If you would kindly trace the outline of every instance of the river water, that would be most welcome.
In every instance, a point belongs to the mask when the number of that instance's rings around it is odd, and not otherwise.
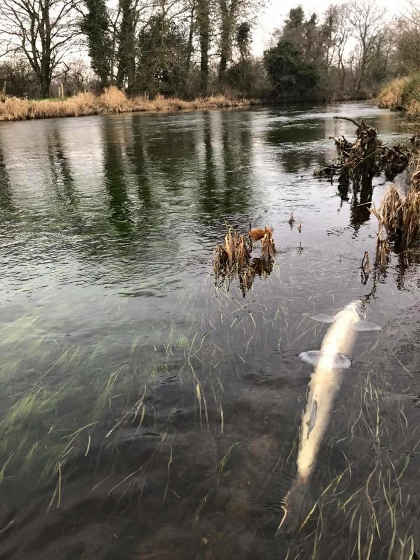
[[[402,254],[392,252],[387,267],[374,268],[377,222],[369,212],[370,192],[339,192],[336,183],[313,177],[317,166],[335,157],[333,136],[354,137],[354,125],[332,117],[338,115],[368,120],[388,145],[410,137],[400,116],[360,102],[335,105],[158,115],[136,114],[0,124],[0,380],[0,559],[145,559],[417,558],[420,553],[420,351],[420,254],[415,250]],[[298,359],[299,352],[319,349],[328,325],[311,321],[312,314],[337,312],[351,301],[363,298],[369,320],[383,327],[381,331],[360,333],[353,351],[351,369],[346,368],[314,466],[298,531],[276,530],[287,508],[286,497],[295,477],[298,442],[312,368]],[[256,227],[273,226],[277,252],[272,272],[255,278],[252,290],[242,293],[238,280],[216,286],[212,270],[213,248],[222,241],[228,224],[246,232],[250,223]],[[388,184],[382,176],[374,178],[373,202],[378,205]],[[371,274],[361,279],[360,264],[365,250],[370,254]],[[293,211],[295,224],[287,223]]]

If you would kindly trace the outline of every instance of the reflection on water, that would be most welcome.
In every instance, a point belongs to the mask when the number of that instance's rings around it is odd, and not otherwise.
[[[371,191],[341,192],[336,184],[313,178],[314,167],[335,156],[330,136],[353,135],[353,125],[332,118],[337,112],[375,124],[386,142],[407,136],[399,116],[362,103],[335,106],[226,112],[219,111],[174,115],[129,115],[0,124],[0,257],[2,262],[0,336],[1,365],[0,420],[0,557],[10,559],[125,558],[282,558],[369,557],[409,558],[407,550],[418,549],[418,536],[412,522],[420,498],[417,494],[418,455],[414,451],[418,439],[419,409],[405,396],[419,392],[418,252],[391,253],[388,263],[376,259],[376,220],[370,220],[369,206],[380,201],[386,186],[378,176]],[[379,334],[357,337],[351,368],[347,369],[319,449],[317,465],[312,474],[311,493],[316,505],[300,537],[273,537],[282,515],[283,500],[296,476],[300,421],[305,405],[308,367],[297,358],[304,349],[319,348],[326,329],[309,318],[339,308],[358,298],[369,304],[369,319],[385,327]],[[245,232],[249,224],[274,226],[277,253],[274,263],[253,259],[247,276],[231,284],[229,291],[215,289],[211,271],[212,252],[230,224]],[[360,262],[366,250],[370,255],[371,271],[364,286],[360,281]],[[308,419],[312,435],[319,410],[312,407]],[[412,508],[413,516],[405,515],[398,499]],[[399,399],[384,398],[396,391]],[[296,227],[288,224],[292,211]],[[395,509],[391,522],[388,503]]]

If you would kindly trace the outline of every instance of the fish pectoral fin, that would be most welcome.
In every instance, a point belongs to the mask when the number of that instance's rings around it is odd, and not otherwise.
[[[360,320],[352,326],[353,329],[359,332],[378,331],[382,330],[381,326],[375,323],[368,321],[364,320]]]
[[[314,315],[310,316],[311,319],[318,322],[329,324],[333,323],[336,317],[336,315],[332,315],[323,313],[321,313]]]
[[[312,365],[317,366],[323,354],[321,351],[311,350],[313,351],[301,352],[298,357],[303,361]],[[351,361],[349,357],[342,353],[336,353],[332,358],[332,367],[336,369],[346,369],[351,367]]]

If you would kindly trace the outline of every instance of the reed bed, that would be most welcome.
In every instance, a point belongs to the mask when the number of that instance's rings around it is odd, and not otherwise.
[[[144,96],[129,98],[120,90],[113,85],[104,91],[101,95],[97,96],[90,92],[81,93],[73,97],[60,100],[49,99],[41,100],[31,100],[12,97],[7,97],[4,101],[0,101],[0,119],[8,121],[65,117],[74,117],[101,114],[136,112],[170,112],[243,107],[258,103],[254,100],[249,100],[241,98],[230,98],[220,95],[201,98],[190,101],[174,98],[166,98],[161,96],[151,99]]]
[[[406,196],[402,195],[394,185],[391,185],[384,197],[379,209],[374,208],[371,210],[378,220],[379,224],[379,231],[378,238],[383,236],[382,230],[385,229],[389,238],[398,241],[402,249],[407,248],[416,242],[420,229],[420,192],[413,188],[410,189]]]
[[[409,179],[412,190],[420,191],[420,149],[419,151],[414,152],[410,160],[409,165]],[[420,143],[420,137],[412,137],[413,144]]]
[[[379,107],[384,108],[389,108],[394,109],[401,108],[403,104],[403,93],[405,88],[409,82],[409,77],[401,77],[393,80],[382,89],[378,97],[378,101]]]
[[[401,110],[405,111],[408,117],[414,119],[420,118],[420,73],[418,72],[405,77],[395,79],[383,88],[378,97],[378,105],[383,108],[388,108],[392,110]]]

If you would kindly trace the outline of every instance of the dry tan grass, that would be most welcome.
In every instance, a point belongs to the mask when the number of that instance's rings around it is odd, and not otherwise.
[[[403,102],[402,97],[404,89],[410,79],[408,77],[404,77],[393,80],[383,88],[378,97],[378,101],[379,107],[384,108],[393,108],[401,107]]]
[[[402,248],[407,248],[416,241],[420,230],[420,192],[413,188],[411,188],[405,197],[399,193],[396,187],[392,185],[385,194],[379,210],[373,208],[372,212],[378,220],[379,224],[379,230],[378,237],[384,240],[383,229],[387,232],[388,236],[400,238],[402,244]]]
[[[402,215],[402,223],[403,225],[402,230],[404,246],[409,246],[415,241],[420,230],[420,192],[413,189],[411,189],[407,194],[405,198],[405,203],[403,204]]]
[[[418,72],[405,77],[395,79],[385,86],[379,94],[378,99],[379,107],[400,110],[400,109],[404,110],[409,118],[415,119],[420,118],[420,73]]]
[[[275,254],[276,252],[271,230],[267,230],[267,231],[262,239],[262,258],[267,262],[273,259],[274,259]]]
[[[420,191],[420,150],[416,153],[412,155],[409,165],[410,180],[411,188],[415,190]]]
[[[151,100],[144,96],[139,96],[133,99],[128,98],[125,93],[114,86],[110,86],[101,95],[97,96],[90,92],[82,93],[70,98],[57,100],[50,99],[44,100],[31,100],[9,97],[0,102],[0,120],[19,120],[82,116],[96,114],[120,113],[141,111],[146,112],[166,112],[189,111],[200,109],[209,109],[243,107],[256,103],[256,101],[241,99],[232,99],[222,96],[203,98],[187,101],[175,98],[166,98],[160,95]]]
[[[388,231],[395,232],[401,228],[403,207],[403,198],[395,186],[392,184],[385,194],[379,210],[381,219]]]
[[[408,116],[413,119],[419,119],[420,117],[420,101],[416,100],[412,100],[407,109],[407,116]]]

